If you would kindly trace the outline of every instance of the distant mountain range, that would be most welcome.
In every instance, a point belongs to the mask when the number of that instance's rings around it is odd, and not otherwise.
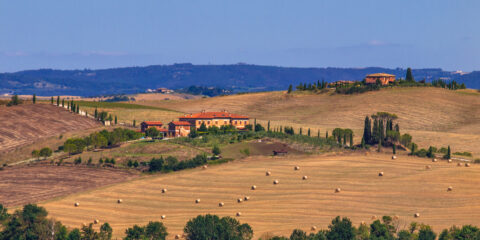
[[[142,67],[130,67],[94,70],[56,70],[48,69],[32,70],[9,73],[0,73],[0,94],[6,93],[48,95],[70,95],[91,96],[143,92],[147,89],[163,87],[175,89],[188,87],[193,85],[200,86],[212,86],[230,89],[236,92],[282,90],[287,89],[289,84],[310,83],[322,79],[329,82],[340,80],[362,80],[367,74],[382,72],[393,74],[399,77],[405,77],[406,69],[392,69],[376,67],[360,68],[308,68],[265,66],[243,64],[227,65],[208,65],[174,64],[172,65],[158,65]],[[438,67],[429,69],[414,69],[413,74],[416,80],[426,79],[428,81],[439,78],[456,81],[466,84],[468,88],[480,88],[480,71],[468,73],[444,71]]]

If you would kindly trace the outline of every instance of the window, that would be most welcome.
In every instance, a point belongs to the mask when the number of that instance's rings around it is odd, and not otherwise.
[[[228,124],[227,123],[227,121],[224,121],[224,125]]]
[[[208,121],[207,124],[210,124],[210,121]]]
[[[215,121],[215,124],[218,125],[218,121]]]

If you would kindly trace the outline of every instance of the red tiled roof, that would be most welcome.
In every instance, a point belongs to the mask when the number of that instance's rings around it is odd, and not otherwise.
[[[244,119],[248,119],[250,117],[241,115],[229,113],[230,112],[200,112],[202,113],[187,114],[184,116],[179,117],[179,119],[204,119],[223,118]]]
[[[168,124],[172,124],[178,126],[190,126],[191,124],[190,122],[184,121],[173,121]]]
[[[368,77],[395,77],[395,75],[393,75],[385,73],[373,73],[375,74],[370,74],[366,76]]]
[[[148,125],[153,125],[151,126],[156,125],[163,125],[163,123],[159,121],[144,121],[143,123],[142,121],[142,125],[144,123]]]

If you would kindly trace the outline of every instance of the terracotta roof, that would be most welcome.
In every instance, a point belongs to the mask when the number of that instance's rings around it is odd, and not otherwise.
[[[142,125],[144,123],[148,125],[163,125],[163,123],[159,121],[144,121],[143,123],[142,121]]]
[[[179,117],[179,119],[205,119],[222,118],[226,118],[243,119],[247,119],[250,117],[246,116],[235,114],[230,113],[225,111],[226,112],[203,112],[191,114],[187,114],[183,116]]]
[[[185,121],[173,121],[168,124],[172,124],[178,126],[188,126],[193,125],[189,122]]]
[[[368,77],[395,77],[395,75],[384,73],[373,73],[375,74],[370,74],[366,76]]]

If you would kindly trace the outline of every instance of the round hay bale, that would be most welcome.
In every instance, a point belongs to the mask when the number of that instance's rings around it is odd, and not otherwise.
[[[246,201],[247,201],[251,198],[249,196],[245,196],[244,199]]]
[[[295,170],[299,170],[301,168],[299,166],[295,166],[294,169]]]
[[[175,234],[175,239],[180,239],[181,237],[181,235],[177,234],[176,236]]]
[[[241,216],[241,212],[237,212],[236,215],[237,217]]]
[[[336,188],[335,191],[337,193],[341,192],[341,189],[340,188]]]
[[[269,172],[268,170],[266,173],[266,176],[270,176],[271,174],[270,170]]]
[[[197,199],[196,198],[195,203],[198,203],[196,204],[200,203],[200,199]]]
[[[78,207],[80,204],[77,202],[75,202],[74,205],[76,207]]]
[[[452,191],[453,189],[452,185],[451,187],[450,185],[447,189],[447,191]]]
[[[82,226],[86,226],[88,225],[84,222],[83,221]]]
[[[238,198],[237,201],[239,203],[240,203],[244,200],[242,198]]]
[[[420,217],[420,214],[419,213],[415,213],[414,216],[416,218]]]
[[[431,167],[432,166],[428,165],[424,168],[429,169],[431,169]]]
[[[372,215],[371,219],[373,220],[377,219],[377,216],[376,215]]]
[[[433,160],[432,158],[432,162],[437,162],[437,159],[435,157]]]
[[[167,191],[166,187],[165,189],[164,187],[161,192],[164,193],[168,192]]]
[[[161,215],[161,219],[165,219],[166,217],[166,215]]]
[[[303,176],[302,178],[303,180],[307,180],[308,178],[308,176]]]
[[[208,168],[208,165],[202,165],[204,166],[201,168],[206,169]]]
[[[251,188],[251,190],[255,190],[257,188],[256,185],[252,185]]]
[[[452,163],[452,159],[448,159],[448,163]]]
[[[470,163],[465,163],[465,167],[470,167]]]
[[[94,221],[94,224],[98,224],[99,222],[98,218],[97,220],[96,218]]]
[[[384,176],[384,172],[379,172],[378,176]]]
[[[277,185],[279,182],[276,178],[273,182],[274,185]]]
[[[123,200],[122,199],[118,199],[117,202],[119,204],[123,202]]]
[[[458,167],[462,166],[462,163],[459,162],[458,164],[457,162],[457,166],[460,166]]]
[[[393,161],[394,160],[397,158],[394,154],[392,157]]]
[[[316,226],[312,226],[311,229],[311,231],[316,231],[317,227]]]
[[[218,207],[223,207],[224,205],[223,201],[222,203],[221,201],[218,205],[220,206]]]

